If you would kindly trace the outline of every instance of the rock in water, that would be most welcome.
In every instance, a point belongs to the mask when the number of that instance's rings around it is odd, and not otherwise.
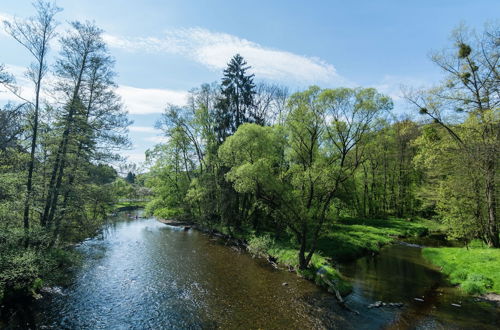
[[[383,302],[381,301],[377,301],[374,303],[369,305],[368,308],[378,308],[382,306],[383,306]]]

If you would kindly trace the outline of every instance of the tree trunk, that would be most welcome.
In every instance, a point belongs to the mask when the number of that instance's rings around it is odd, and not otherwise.
[[[488,245],[492,247],[499,248],[500,246],[499,231],[498,226],[496,220],[496,201],[495,172],[495,164],[493,159],[488,162],[486,177],[486,194],[488,213]]]

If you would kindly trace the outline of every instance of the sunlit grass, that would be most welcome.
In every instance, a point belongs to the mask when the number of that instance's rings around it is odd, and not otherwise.
[[[470,294],[480,294],[488,292],[492,292],[500,294],[500,249],[494,249],[482,247],[460,248],[424,248],[423,253],[424,257],[441,268],[443,273],[447,274],[451,283],[460,285],[461,289]]]
[[[381,247],[392,242],[398,238],[420,236],[425,235],[428,231],[427,226],[419,222],[408,221],[401,219],[391,218],[393,219],[346,219],[339,222],[328,227],[325,234],[319,239],[318,248],[327,256],[332,258],[337,261],[345,261],[354,259],[372,252],[378,252]]]

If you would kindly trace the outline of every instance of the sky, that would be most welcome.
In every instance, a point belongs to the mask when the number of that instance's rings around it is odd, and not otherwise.
[[[144,151],[163,141],[161,133],[153,127],[167,104],[184,105],[187,91],[204,83],[220,81],[224,67],[234,54],[239,53],[246,59],[257,80],[280,83],[294,92],[314,84],[327,89],[344,86],[374,87],[394,98],[396,114],[411,111],[401,98],[400,85],[419,87],[430,86],[443,78],[442,74],[429,58],[429,53],[451,46],[449,37],[452,30],[462,22],[481,31],[485,23],[500,19],[500,0],[430,0],[408,1],[395,0],[333,1],[255,0],[251,1],[127,0],[57,0],[56,4],[64,9],[57,17],[60,33],[64,32],[71,20],[93,21],[104,30],[104,38],[116,63],[118,89],[133,124],[128,128],[133,147],[121,153],[131,162],[140,163],[144,160]],[[16,75],[20,84],[28,84],[21,76],[31,59],[23,48],[14,42],[2,29],[0,33],[0,62]],[[34,15],[30,0],[0,0],[0,20]],[[0,93],[0,102],[13,98],[6,93]],[[57,56],[57,45],[53,45],[53,55]]]

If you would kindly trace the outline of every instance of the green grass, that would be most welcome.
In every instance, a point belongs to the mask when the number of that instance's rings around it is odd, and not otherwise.
[[[466,248],[423,248],[423,256],[428,260],[441,268],[442,272],[448,275],[449,279],[452,284],[459,284],[461,289],[467,293],[472,294],[480,294],[490,292],[500,294],[500,249],[492,249],[484,247],[472,247],[467,250]]]
[[[249,239],[249,244],[248,248],[251,253],[262,255],[270,255],[276,258],[279,264],[293,267],[299,275],[309,280],[313,281],[318,285],[328,289],[330,285],[326,282],[332,282],[341,295],[346,295],[351,292],[352,286],[342,276],[329,262],[328,260],[319,253],[315,253],[312,258],[308,270],[299,270],[298,250],[290,243],[272,240],[267,234],[261,236],[254,236]]]
[[[327,233],[320,238],[318,244],[318,249],[325,255],[337,261],[345,261],[352,260],[372,252],[378,252],[382,246],[390,243],[399,238],[408,237],[422,236],[428,233],[428,226],[420,221],[412,222],[401,219],[392,218],[390,219],[345,219],[326,228]]]
[[[421,220],[407,221],[403,219],[391,218],[389,219],[345,219],[325,227],[323,236],[318,240],[318,251],[313,256],[309,269],[304,271],[298,271],[299,275],[314,281],[321,286],[327,287],[327,284],[321,279],[326,278],[333,283],[342,294],[348,293],[351,289],[350,284],[344,280],[341,274],[332,266],[332,262],[353,260],[369,253],[379,251],[382,246],[404,237],[416,237],[426,235],[429,231],[429,227],[436,226],[435,222],[428,220]],[[283,237],[279,240],[274,240],[271,233],[255,233],[251,228],[245,228],[240,231],[229,232],[226,227],[217,224],[213,229],[236,238],[247,240],[249,244],[248,249],[252,254],[264,256],[270,255],[278,259],[278,263],[298,269],[298,246],[291,237]]]

